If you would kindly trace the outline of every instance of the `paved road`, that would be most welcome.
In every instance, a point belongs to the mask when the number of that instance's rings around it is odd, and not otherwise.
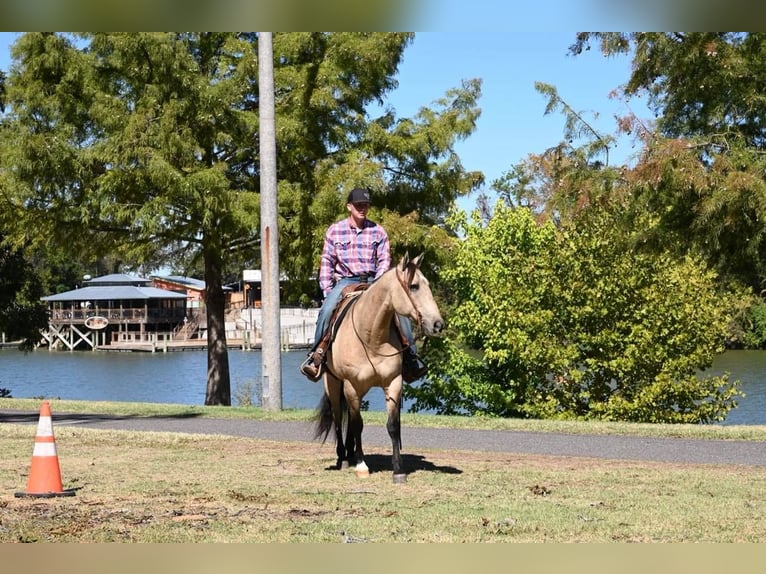
[[[419,448],[480,451],[644,461],[683,463],[766,466],[766,443],[742,441],[588,435],[510,431],[462,430],[409,427],[404,424],[402,430],[403,450],[411,454]],[[75,425],[86,428],[143,431],[175,432],[199,434],[213,434],[274,440],[314,442],[312,424],[305,422],[278,422],[187,417],[127,417],[108,415],[65,413],[53,413],[54,427],[62,425]],[[384,427],[367,423],[364,430],[364,442],[368,445],[390,447],[390,440]],[[37,424],[39,412],[0,410],[0,423]]]

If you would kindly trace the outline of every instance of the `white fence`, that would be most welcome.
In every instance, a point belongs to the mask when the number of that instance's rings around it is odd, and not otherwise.
[[[319,309],[315,308],[304,309],[300,308],[281,308],[280,313],[280,339],[282,347],[305,347],[313,344],[315,328]],[[263,328],[262,310],[258,308],[247,308],[241,310],[236,321],[226,321],[226,339],[242,339],[255,343],[260,341]]]

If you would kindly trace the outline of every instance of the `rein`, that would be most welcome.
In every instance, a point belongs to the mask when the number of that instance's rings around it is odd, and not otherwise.
[[[350,310],[350,318],[352,327],[355,334],[365,350],[365,354],[369,362],[372,364],[368,351],[372,351],[376,355],[382,357],[392,357],[397,355],[401,355],[405,352],[406,348],[403,348],[395,353],[387,354],[383,354],[376,352],[372,349],[370,347],[358,332],[354,318],[355,304],[359,301],[354,301]],[[422,328],[422,315],[415,303],[408,287],[402,276],[399,275],[398,268],[395,271],[399,285],[401,286],[411,303],[417,314],[417,322],[418,328]]]

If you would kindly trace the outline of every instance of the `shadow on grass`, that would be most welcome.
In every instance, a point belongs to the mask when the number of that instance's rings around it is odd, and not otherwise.
[[[462,474],[463,471],[453,466],[443,466],[437,465],[427,460],[424,455],[406,454],[402,454],[402,463],[405,474],[410,475],[416,472],[431,472],[449,474]],[[393,472],[392,460],[390,455],[376,454],[365,454],[364,459],[369,468],[371,473],[389,472]],[[334,465],[324,470],[337,470]]]

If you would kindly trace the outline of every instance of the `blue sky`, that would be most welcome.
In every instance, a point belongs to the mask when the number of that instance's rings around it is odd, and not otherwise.
[[[575,42],[575,32],[427,32],[417,34],[413,43],[405,52],[398,76],[399,86],[388,100],[400,117],[411,116],[420,108],[443,96],[448,89],[460,86],[463,79],[482,78],[481,114],[475,131],[466,141],[458,143],[457,150],[466,169],[483,171],[489,184],[531,153],[540,153],[563,140],[564,117],[558,113],[543,115],[547,101],[534,87],[536,81],[554,85],[563,99],[574,109],[582,113],[602,133],[613,134],[616,130],[615,115],[626,115],[629,110],[625,103],[609,97],[610,92],[628,81],[632,62],[627,56],[606,58],[596,49],[575,57],[567,55],[569,46]],[[610,153],[610,165],[622,163],[635,151],[628,140],[620,140],[618,148]],[[631,101],[630,108],[642,118],[650,117],[644,103]]]
[[[431,32],[417,33],[413,43],[407,48],[397,77],[399,85],[386,102],[395,109],[398,117],[408,117],[445,95],[449,89],[459,87],[464,79],[481,78],[483,82],[480,103],[482,111],[475,133],[456,147],[465,169],[484,171],[488,184],[531,153],[539,153],[559,142],[563,138],[564,118],[559,114],[544,115],[546,99],[533,88],[536,80],[554,85],[563,99],[576,110],[583,113],[603,133],[614,133],[616,126],[614,115],[624,115],[629,111],[624,103],[609,97],[610,92],[629,79],[631,60],[627,57],[605,58],[595,49],[575,57],[567,55],[568,47],[575,41],[575,32]],[[9,47],[16,37],[16,33],[2,32],[0,36],[0,68],[7,71],[10,64]],[[634,150],[628,141],[623,141],[609,156],[612,165],[624,162]],[[629,102],[633,111],[643,118],[650,117],[642,100]],[[475,195],[460,202],[462,209],[471,209],[475,203]]]

